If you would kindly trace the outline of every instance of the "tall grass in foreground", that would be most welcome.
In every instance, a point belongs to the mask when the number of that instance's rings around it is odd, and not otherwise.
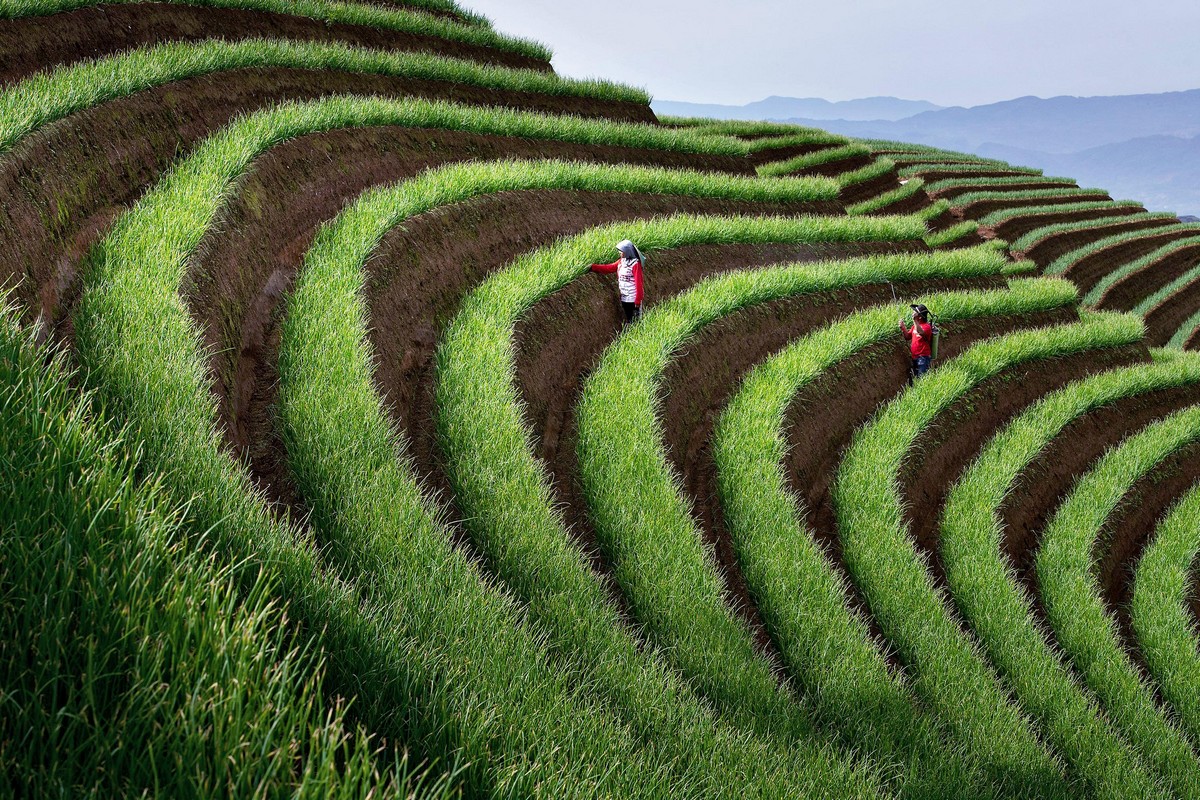
[[[601,165],[519,161],[455,164],[427,172],[411,180],[367,192],[320,231],[307,257],[282,329],[280,413],[291,464],[320,529],[338,561],[355,574],[389,576],[394,573],[422,575],[426,570],[404,565],[417,540],[427,549],[450,539],[432,502],[421,497],[414,472],[371,384],[372,367],[362,297],[367,259],[388,230],[423,212],[487,193],[539,189],[678,193],[745,199],[799,199],[809,196],[810,181],[730,179],[694,173]],[[781,748],[722,726],[695,695],[682,686],[657,654],[640,655],[638,641],[628,634],[596,583],[581,583],[568,594],[563,580],[547,580],[544,570],[537,581],[511,581],[560,662],[634,730],[636,735],[677,780],[708,796],[790,796],[817,782],[793,773],[794,761],[780,755]],[[544,557],[543,564],[579,555],[565,551]],[[476,612],[483,630],[496,622],[482,610]],[[486,646],[472,636],[463,645],[480,650]],[[513,666],[502,659],[487,659],[506,671]],[[547,546],[562,548],[566,541],[559,539]]]
[[[543,94],[644,102],[648,99],[639,91],[600,81],[574,81],[546,73],[486,66],[420,53],[392,53],[331,43],[313,43],[260,39],[235,42],[213,40],[197,43],[166,43],[96,60],[61,67],[32,76],[0,92],[0,154],[12,148],[19,140],[40,127],[97,104],[169,82],[225,70],[253,67],[289,67],[318,70],[337,70],[460,83],[488,88]],[[687,132],[673,133],[648,126],[625,126],[628,130],[647,129],[655,141],[712,152],[743,154],[746,149],[735,141]]]
[[[439,344],[436,401],[439,440],[447,460],[447,469],[467,531],[495,569],[527,601],[564,616],[563,630],[578,630],[577,638],[601,664],[620,653],[608,632],[616,622],[616,612],[605,605],[604,591],[582,553],[574,546],[556,509],[545,468],[533,457],[531,439],[513,381],[514,365],[513,329],[520,317],[542,298],[587,272],[589,264],[608,255],[614,242],[629,236],[647,253],[666,248],[702,244],[773,243],[916,238],[924,229],[921,221],[910,218],[756,218],[679,216],[610,225],[570,237],[525,255],[492,276],[466,297]],[[737,682],[736,676],[721,676],[720,693],[709,695],[717,711],[736,726],[796,746],[797,776],[820,775],[829,756],[811,745],[801,714],[785,705],[772,706],[787,713],[759,716],[759,708],[723,682]],[[688,683],[708,695],[706,678],[684,671]],[[664,655],[679,668],[678,654],[667,651]]]
[[[1197,655],[1200,645],[1187,605],[1188,587],[1200,550],[1200,483],[1191,489],[1168,513],[1155,532],[1136,567],[1130,617],[1144,661],[1166,700],[1178,715],[1181,722],[1194,741],[1200,741],[1200,660]]]
[[[489,652],[505,656],[485,663],[463,653],[472,618],[464,596],[443,589],[479,579],[458,557],[425,572],[359,583],[328,575],[305,535],[273,519],[243,470],[223,451],[196,329],[178,294],[187,261],[231,193],[232,184],[256,154],[276,140],[317,126],[354,120],[338,112],[364,110],[360,104],[342,99],[302,106],[286,106],[250,117],[202,143],[118,221],[92,255],[92,271],[76,316],[78,352],[91,384],[130,420],[152,467],[166,470],[168,493],[178,502],[191,498],[187,513],[190,529],[211,530],[212,548],[234,562],[258,565],[276,576],[277,585],[305,629],[322,634],[333,689],[356,698],[357,715],[375,734],[421,746],[426,754],[460,758],[465,788],[472,794],[588,797],[599,794],[652,796],[666,791],[658,765],[648,763],[627,730],[597,708],[586,687],[573,686],[545,659],[538,663],[539,642],[523,624],[519,608],[489,591],[477,590],[508,623],[486,628]],[[367,103],[390,119],[412,105]],[[408,586],[412,595],[388,594]]]
[[[47,351],[33,348],[8,309],[0,310],[0,451],[5,455],[0,480],[0,713],[0,793],[11,797],[100,796],[359,798],[449,795],[445,778],[431,784],[402,761],[383,760],[378,744],[346,720],[347,703],[327,698],[319,643],[294,628],[271,575],[248,564],[219,565],[190,540],[175,504],[153,476],[139,475],[129,434],[120,432],[73,387],[59,357],[47,364]]]
[[[986,340],[928,374],[856,432],[832,487],[845,563],[879,624],[911,670],[917,695],[942,717],[966,746],[1008,791],[1060,795],[1065,790],[1058,764],[1043,748],[1024,717],[1012,703],[976,644],[960,629],[941,590],[935,586],[924,559],[908,535],[896,476],[923,430],[941,413],[982,381],[1015,366],[1037,360],[1137,342],[1142,336],[1142,323],[1135,318],[1117,315],[1088,315],[1082,323],[1024,331]],[[1160,788],[1130,756],[1115,748],[1109,761],[1085,766],[1100,771],[1085,773],[1092,789],[1103,796],[1158,797]]]
[[[818,712],[852,742],[881,761],[895,760],[908,766],[909,785],[935,787],[971,761],[958,744],[916,706],[908,680],[888,667],[885,655],[872,637],[866,620],[849,609],[849,589],[806,523],[803,502],[789,490],[783,464],[787,448],[784,432],[785,414],[795,395],[841,361],[896,335],[895,320],[903,308],[886,306],[859,312],[794,342],[752,370],[718,420],[712,443],[722,510],[749,591],[788,668],[806,692],[816,698]],[[1075,287],[1064,281],[1039,279],[1012,281],[1009,291],[943,293],[923,298],[945,324],[976,317],[1031,313],[1074,303]],[[978,775],[967,773],[956,787],[943,785],[940,795],[981,796],[987,792]]]
[[[725,588],[691,513],[677,475],[668,465],[658,421],[661,374],[674,354],[705,325],[749,306],[800,295],[834,291],[872,282],[926,280],[948,276],[973,277],[997,273],[1003,264],[995,254],[973,253],[954,258],[924,254],[880,257],[731,272],[704,280],[692,289],[656,305],[609,347],[583,388],[577,411],[580,480],[595,530],[635,616],[679,666],[723,706],[737,705],[762,717],[786,715],[780,706],[791,702],[780,695],[768,664],[756,653],[750,632],[724,600]],[[942,774],[939,790],[944,792],[962,776]]]
[[[1106,249],[1142,239],[1161,237],[1165,235],[1177,235],[1179,239],[1187,235],[1200,233],[1200,223],[1181,223],[1158,227],[1127,231],[1111,235],[1093,242],[1088,243],[1058,257],[1044,270],[1047,275],[1065,274],[1081,260]],[[1019,242],[1014,244],[1014,249],[1018,249]]]
[[[1153,423],[1109,451],[1077,484],[1045,530],[1037,557],[1038,578],[1045,609],[1058,641],[1107,710],[1114,724],[1143,752],[1146,760],[1157,768],[1167,784],[1180,796],[1200,796],[1200,765],[1188,739],[1157,704],[1153,690],[1121,644],[1116,622],[1106,611],[1101,589],[1092,571],[1094,546],[1099,543],[1105,521],[1137,481],[1174,452],[1200,439],[1200,409],[1192,406]],[[1200,384],[1200,356],[1180,354],[1160,364],[1173,372],[1175,379],[1151,387]]]
[[[1049,738],[1079,771],[1103,787],[1102,770],[1118,770],[1119,761],[1104,752],[1117,747],[1110,726],[1135,745],[1170,788],[1182,797],[1200,793],[1200,769],[1182,735],[1159,715],[1132,672],[1123,673],[1121,666],[1131,667],[1113,638],[1106,640],[1102,658],[1114,658],[1104,672],[1081,670],[1107,714],[1107,719],[1034,618],[1033,606],[1003,552],[1000,507],[1024,468],[1070,423],[1092,410],[1122,398],[1200,381],[1200,359],[1180,360],[1113,370],[1080,380],[1044,397],[995,436],[950,492],[941,522],[943,561],[956,603],[1025,708],[1039,722]],[[1095,651],[1096,642],[1116,633],[1098,598],[1082,588],[1092,580],[1075,571],[1072,590],[1059,601],[1059,617],[1069,604],[1072,630],[1091,626],[1085,636]],[[1053,558],[1055,575],[1079,566],[1079,554],[1047,553],[1046,529],[1038,559]],[[1098,530],[1077,515],[1056,525],[1072,527],[1072,537],[1089,543]],[[1054,592],[1039,568],[1039,584],[1044,604]],[[1128,778],[1119,772],[1107,779],[1117,785]],[[1061,629],[1055,624],[1059,644],[1064,644]],[[1090,566],[1090,550],[1082,556]]]
[[[417,10],[377,5],[366,2],[343,2],[339,0],[162,0],[172,4],[269,12],[308,17],[330,24],[358,25],[464,42],[522,54],[543,61],[549,61],[553,54],[544,44],[498,34],[483,16],[462,10],[457,4],[446,0],[405,0],[404,5],[451,11],[460,18],[456,20],[441,18]],[[0,19],[50,15],[78,9],[104,5],[135,4],[146,0],[0,0]]]

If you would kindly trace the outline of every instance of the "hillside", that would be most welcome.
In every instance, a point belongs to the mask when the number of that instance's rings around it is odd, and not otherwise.
[[[1200,797],[1197,564],[1200,518],[1200,226],[1076,180],[952,150],[781,123],[657,115],[641,89],[557,75],[548,46],[506,34],[453,0],[369,3],[319,0],[0,0],[0,441],[0,797],[1129,798]]]

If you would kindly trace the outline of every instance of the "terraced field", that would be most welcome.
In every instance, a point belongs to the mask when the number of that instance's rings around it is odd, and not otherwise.
[[[1200,284],[1200,230],[1175,218],[1035,170],[905,143],[855,140],[781,124],[656,118],[643,90],[555,75],[545,46],[505,35],[452,0],[371,3],[325,0],[0,0],[0,440],[0,795],[340,797],[1200,797],[1197,553],[1200,542]],[[612,260],[622,238],[646,253],[644,313],[626,325],[611,282],[588,267]],[[918,301],[934,311],[943,336],[932,372],[912,382],[896,320]]]

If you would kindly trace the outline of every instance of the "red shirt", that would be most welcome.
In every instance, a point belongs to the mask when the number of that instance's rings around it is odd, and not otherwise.
[[[636,305],[641,306],[643,298],[643,287],[642,268],[640,260],[631,260],[622,258],[610,264],[594,264],[590,267],[592,271],[600,273],[618,273],[618,286],[621,302],[632,302]]]
[[[913,358],[924,356],[932,357],[932,325],[927,322],[914,321],[912,328],[901,326],[905,336],[910,339],[910,350]]]

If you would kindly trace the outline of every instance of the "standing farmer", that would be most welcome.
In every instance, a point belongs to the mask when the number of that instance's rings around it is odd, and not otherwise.
[[[626,324],[633,322],[640,316],[643,297],[643,267],[645,260],[641,253],[630,240],[623,240],[616,247],[622,257],[611,264],[593,264],[590,268],[593,272],[609,274],[616,272],[619,296]]]
[[[910,344],[911,361],[909,369],[909,386],[913,385],[914,379],[923,375],[928,371],[932,358],[932,349],[933,331],[932,326],[928,321],[928,310],[926,306],[919,304],[911,306],[914,313],[912,328],[907,327],[902,317],[899,321],[899,326],[901,331]]]

